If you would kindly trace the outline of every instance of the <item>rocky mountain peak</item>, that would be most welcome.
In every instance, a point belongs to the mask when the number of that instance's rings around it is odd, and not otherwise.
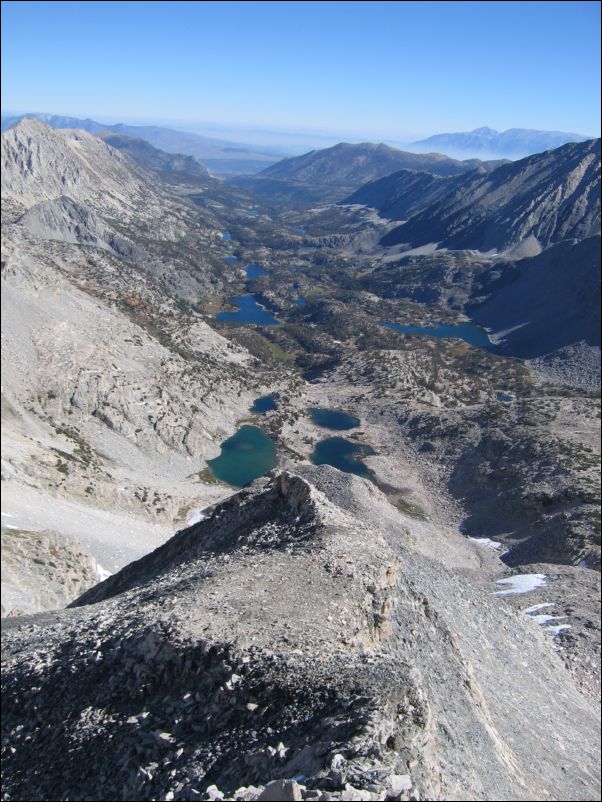
[[[153,179],[133,162],[94,136],[84,131],[52,128],[35,118],[25,118],[2,134],[1,154],[2,166],[2,194],[28,207],[36,203],[66,195],[75,201],[91,205],[108,212],[120,206],[131,210],[138,200],[144,197],[144,183],[153,183]]]

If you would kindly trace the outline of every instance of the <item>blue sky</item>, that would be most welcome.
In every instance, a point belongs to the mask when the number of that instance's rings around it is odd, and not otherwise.
[[[2,107],[4,111],[40,111],[96,117],[104,121],[138,121],[177,122],[183,127],[204,121],[298,130],[328,131],[410,139],[442,131],[469,130],[485,124],[501,130],[516,127],[562,130],[594,135],[600,134],[600,4],[596,2],[2,2]]]

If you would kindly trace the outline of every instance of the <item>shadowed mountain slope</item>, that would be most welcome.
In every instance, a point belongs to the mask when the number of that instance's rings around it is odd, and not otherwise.
[[[600,278],[601,272],[600,235],[578,242],[566,241],[551,247],[538,256],[522,260],[505,270],[498,282],[490,286],[491,296],[485,303],[468,311],[474,321],[489,328],[502,339],[498,347],[501,353],[522,358],[533,358],[547,354],[569,345],[582,341],[591,346],[600,346]]]
[[[194,181],[206,181],[210,175],[204,165],[194,157],[181,154],[168,153],[154,147],[144,139],[111,132],[104,131],[97,134],[101,139],[113,147],[127,154],[135,161],[148,169],[161,173],[165,177],[171,178],[175,176]]]
[[[406,243],[415,247],[435,242],[441,246],[455,249],[470,248],[484,251],[505,249],[533,236],[542,247],[570,238],[584,239],[600,232],[600,139],[577,144],[568,144],[554,150],[501,166],[486,174],[472,173],[452,187],[452,191],[387,234],[382,241],[385,246]]]
[[[339,205],[359,204],[375,208],[383,218],[394,220],[406,220],[453,192],[455,187],[466,181],[465,173],[452,177],[439,176],[429,172],[417,171],[404,169],[364,185],[346,199],[339,201]],[[482,169],[480,175],[486,171]]]

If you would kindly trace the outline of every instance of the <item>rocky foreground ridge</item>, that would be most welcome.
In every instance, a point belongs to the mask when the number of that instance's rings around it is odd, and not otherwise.
[[[595,799],[599,793],[596,745],[599,715],[575,687],[542,628],[495,596],[477,571],[460,536],[443,550],[436,542],[420,543],[410,525],[372,484],[323,465],[272,474],[214,507],[206,520],[177,533],[170,541],[82,596],[67,610],[4,621],[3,723],[4,798],[89,799]]]

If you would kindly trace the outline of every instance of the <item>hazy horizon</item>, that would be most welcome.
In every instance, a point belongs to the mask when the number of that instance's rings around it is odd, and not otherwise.
[[[276,126],[262,127],[260,123],[234,123],[230,125],[214,121],[175,120],[159,118],[118,117],[114,115],[89,114],[34,110],[3,110],[0,111],[3,117],[18,116],[26,114],[45,114],[94,120],[109,125],[122,124],[134,126],[157,126],[231,142],[235,144],[246,144],[259,148],[263,147],[270,153],[285,155],[296,155],[312,149],[326,148],[345,141],[352,143],[367,142],[380,142],[394,147],[410,149],[418,141],[436,134],[451,133],[465,133],[446,130],[431,131],[420,133],[404,139],[372,131],[347,131],[300,129],[295,130],[282,128]],[[485,152],[479,154],[485,158],[496,158],[498,154],[494,150],[489,154]],[[586,132],[574,131],[565,131],[590,138],[596,138]],[[458,158],[470,157],[470,153],[459,151],[454,154]],[[523,126],[512,126],[517,129]]]
[[[2,91],[4,108],[91,118],[103,121],[161,125],[224,138],[223,132],[241,132],[237,138],[252,143],[249,136],[273,133],[281,138],[367,139],[406,144],[442,132],[463,132],[486,126],[502,131],[513,128],[571,132],[591,136],[600,135],[599,4],[594,2],[491,2],[223,3],[5,2],[3,6]]]

